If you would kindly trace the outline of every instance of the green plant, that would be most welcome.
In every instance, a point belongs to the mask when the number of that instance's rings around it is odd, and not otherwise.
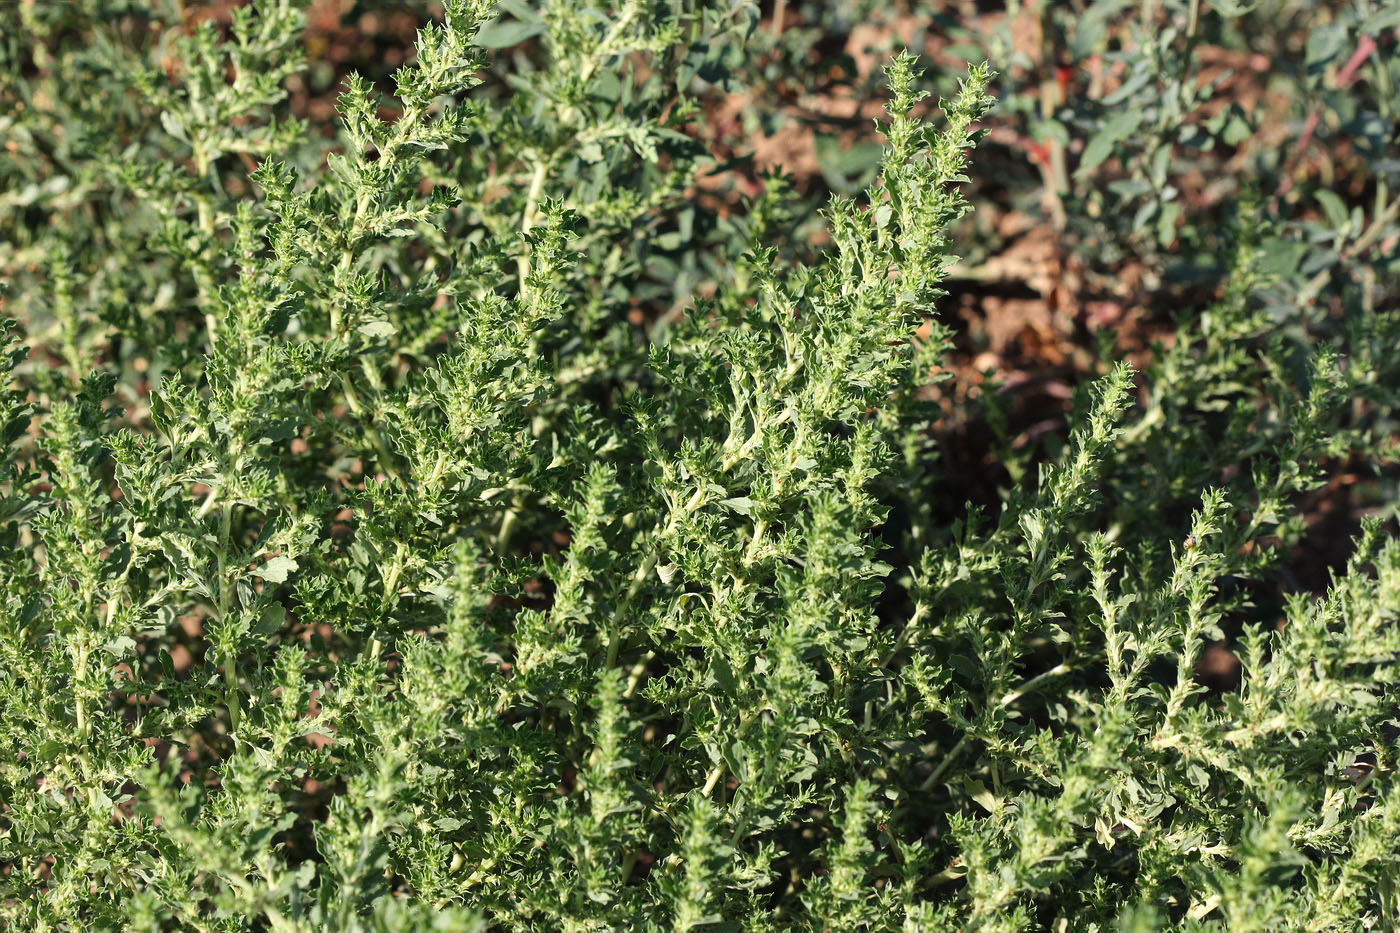
[[[448,3],[391,90],[350,78],[331,142],[287,117],[283,80],[301,68],[299,7],[269,0],[194,26],[183,9],[93,0],[20,6],[4,39],[0,266],[27,350],[7,343],[9,387],[0,399],[0,862],[0,923],[15,929],[1152,929],[1370,929],[1398,923],[1395,768],[1400,549],[1375,516],[1325,594],[1278,594],[1305,530],[1295,505],[1345,455],[1384,469],[1395,396],[1395,315],[1369,308],[1343,331],[1277,327],[1280,246],[1294,236],[1246,201],[1228,228],[1228,284],[1139,375],[1119,364],[1082,390],[1064,450],[1040,463],[1006,450],[1014,481],[995,513],[940,519],[951,476],[934,426],[951,405],[932,392],[954,335],[934,320],[992,73],[974,65],[935,122],[914,116],[925,94],[913,55],[893,59],[877,180],[857,199],[832,199],[822,261],[796,264],[776,246],[811,221],[774,178],[739,217],[714,217],[687,188],[707,163],[690,88],[732,75],[755,17],[748,5]],[[1195,674],[1202,651],[1223,640],[1241,657],[1239,687],[1211,690]]]

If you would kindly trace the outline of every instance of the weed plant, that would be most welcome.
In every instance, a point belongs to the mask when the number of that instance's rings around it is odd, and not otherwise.
[[[1138,372],[1112,359],[1077,398],[1072,429],[1052,457],[1001,450],[1008,483],[995,508],[961,510],[937,426],[952,404],[939,392],[953,335],[937,315],[995,75],[975,64],[931,117],[916,57],[893,58],[874,182],[824,209],[821,261],[796,263],[790,243],[814,218],[778,177],[729,217],[702,206],[704,93],[743,79],[757,12],[748,4],[449,1],[387,89],[350,77],[333,139],[290,117],[285,81],[305,68],[298,3],[258,0],[222,23],[146,0],[7,4],[0,43],[0,271],[8,288],[7,386],[0,402],[0,927],[18,930],[1191,930],[1376,930],[1400,927],[1400,805],[1396,781],[1400,550],[1380,498],[1324,592],[1279,588],[1309,530],[1298,504],[1351,463],[1384,475],[1392,461],[1400,323],[1387,301],[1389,190],[1371,215],[1318,193],[1325,213],[1308,229],[1248,191],[1206,239],[1221,266],[1220,285]],[[1133,222],[1102,237],[1172,250],[1171,146],[1193,104],[1190,32],[1157,35],[1121,92],[1068,122],[1096,121],[1072,179],[1117,166],[1127,175],[1098,209]],[[1306,45],[1320,95],[1355,29],[1393,48],[1394,15],[1370,10]],[[1207,686],[1196,670],[1211,645],[1239,657],[1238,684]],[[1065,237],[1082,237],[1093,191],[1064,189]],[[1229,137],[1246,117],[1230,110],[1206,128]],[[1230,22],[1225,3],[1191,28]],[[1375,144],[1393,153],[1393,118]]]

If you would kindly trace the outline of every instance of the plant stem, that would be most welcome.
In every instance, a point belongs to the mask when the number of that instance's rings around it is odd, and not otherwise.
[[[522,214],[521,233],[526,234],[533,228],[537,214],[537,206],[546,181],[549,163],[546,158],[535,163]],[[527,293],[527,282],[530,272],[530,262],[527,248],[517,259],[519,278],[519,293],[523,299]]]
[[[931,789],[946,770],[958,757],[971,738],[970,734],[964,734],[951,750],[947,753],[939,764],[921,784],[919,789],[923,791]]]
[[[709,773],[701,791],[702,796],[708,797],[718,783],[724,771],[723,764],[717,764]]]
[[[226,560],[231,540],[233,502],[227,502],[223,508],[220,518],[219,547],[217,555],[217,612],[221,625],[226,623],[229,599]],[[241,716],[236,650],[226,649],[222,661],[222,670],[225,681],[225,700],[230,722],[230,731],[237,731]]]

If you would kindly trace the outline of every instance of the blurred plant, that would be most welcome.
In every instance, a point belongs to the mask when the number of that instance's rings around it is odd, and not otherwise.
[[[1325,594],[1277,595],[1306,529],[1294,506],[1344,457],[1384,470],[1397,400],[1396,314],[1376,306],[1375,218],[1326,237],[1283,218],[1265,185],[1219,228],[1224,284],[1215,300],[1186,314],[1140,375],[1120,364],[1080,390],[1069,440],[1044,462],[1007,448],[1004,499],[949,523],[938,501],[963,486],[935,427],[955,406],[935,393],[955,336],[933,320],[971,191],[967,158],[990,103],[991,71],[973,65],[932,122],[914,55],[893,58],[874,181],[817,217],[776,177],[730,218],[691,187],[708,168],[699,97],[744,78],[750,55],[795,56],[776,24],[755,40],[751,5],[449,2],[386,89],[349,77],[331,141],[289,117],[286,82],[302,68],[299,6],[268,0],[198,24],[187,9],[93,1],[19,6],[3,41],[0,261],[27,350],[8,337],[0,421],[0,737],[0,923],[21,929],[810,929],[1387,928],[1400,916],[1394,806],[1400,550],[1374,515]],[[1165,110],[1079,157],[1091,170],[1149,171],[1176,133]],[[1196,676],[1203,651],[1225,641],[1240,656],[1239,689],[1212,692]],[[798,233],[821,223],[830,242],[819,252]],[[1319,99],[1346,82],[1320,64]],[[1096,103],[1097,135],[1119,118]]]

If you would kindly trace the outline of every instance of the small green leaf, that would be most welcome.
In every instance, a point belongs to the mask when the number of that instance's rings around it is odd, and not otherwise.
[[[388,338],[397,334],[398,330],[390,321],[380,319],[366,322],[357,327],[360,333],[372,338]]]
[[[483,25],[476,34],[473,41],[478,46],[485,49],[498,49],[512,47],[544,32],[546,26],[541,22],[523,22],[515,20],[496,19]]]
[[[754,504],[753,500],[748,497],[736,497],[722,500],[720,504],[725,506],[740,514],[747,515],[751,514]]]
[[[1319,189],[1316,193],[1316,197],[1323,208],[1329,223],[1334,229],[1341,230],[1348,226],[1348,210],[1341,198],[1332,191],[1325,189]]]
[[[269,559],[258,569],[251,572],[270,583],[280,583],[285,582],[289,574],[300,568],[296,560],[281,555],[277,555]]]
[[[1085,175],[1104,161],[1112,154],[1115,146],[1130,136],[1141,124],[1144,118],[1143,112],[1135,108],[1118,112],[1108,119],[1089,141],[1081,157],[1077,175]]]

